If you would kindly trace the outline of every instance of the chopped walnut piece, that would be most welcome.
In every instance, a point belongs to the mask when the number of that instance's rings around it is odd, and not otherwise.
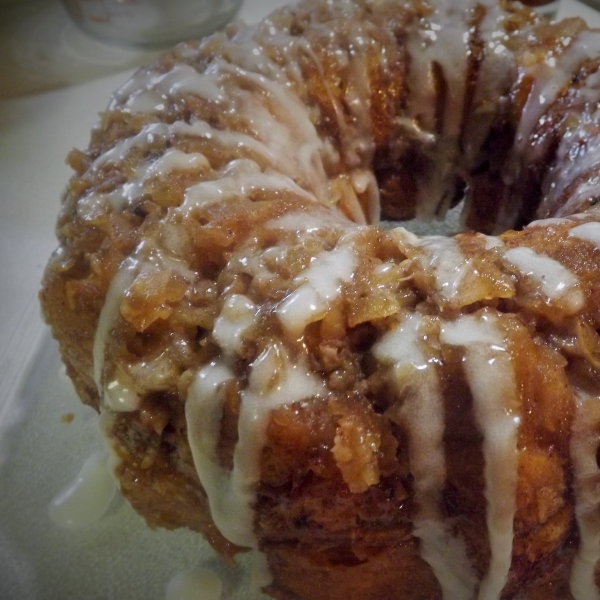
[[[353,414],[340,417],[332,451],[335,459],[345,481],[351,492],[358,493],[366,491],[370,486],[378,483],[380,475],[377,458],[377,453],[381,442],[380,433],[369,430],[361,419]]]

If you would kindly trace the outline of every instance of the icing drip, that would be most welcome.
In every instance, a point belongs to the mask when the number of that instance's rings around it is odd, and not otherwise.
[[[216,506],[211,506],[211,513],[216,523],[222,512],[216,512],[222,496],[226,497],[224,488],[228,486],[228,474],[219,464],[217,456],[217,450],[220,433],[220,424],[222,416],[222,406],[219,391],[222,385],[234,377],[233,372],[222,362],[214,361],[200,370],[196,375],[188,393],[188,398],[185,405],[185,410],[189,441],[196,469],[209,499]]]
[[[429,133],[443,134],[448,144],[438,152],[444,156],[439,158],[435,169],[428,170],[427,175],[418,182],[417,217],[429,221],[440,212],[439,204],[449,200],[443,197],[448,188],[448,179],[453,179],[451,172],[459,153],[458,143],[462,121],[467,69],[468,43],[464,13],[469,3],[451,1],[440,3],[423,27],[410,32],[407,42],[407,50],[411,58],[408,80],[409,92],[408,118]],[[444,74],[452,73],[452,78],[444,77],[448,86],[441,119],[437,113],[435,98],[439,94],[437,68]]]
[[[381,214],[379,188],[375,177],[370,171],[364,169],[353,171],[351,175],[351,182],[354,189],[357,194],[363,195],[367,195],[366,206],[362,207],[366,218],[366,223],[379,223]]]
[[[309,212],[290,212],[269,222],[268,226],[273,229],[278,229],[294,233],[303,237],[308,237],[312,234],[321,232],[324,230],[348,229],[355,224],[347,220],[337,213],[327,213],[327,222],[325,223],[322,215]]]
[[[591,56],[597,56],[600,52],[600,35],[593,31],[583,31],[574,39],[568,38],[569,45],[557,53],[553,53],[541,62],[534,62],[532,66],[526,69],[527,74],[531,76],[534,86],[530,92],[519,123],[519,128],[515,140],[520,152],[529,155],[528,159],[532,159],[531,155],[536,149],[535,144],[530,146],[531,136],[540,119],[556,99],[558,95],[571,81],[578,65]],[[565,181],[573,181],[569,177],[565,177]]]
[[[321,201],[326,202],[326,178],[321,155],[323,144],[300,99],[285,84],[270,80],[265,76],[251,72],[235,65],[225,64],[221,67],[227,72],[234,74],[241,83],[238,95],[241,102],[241,112],[248,116],[248,121],[253,125],[254,136],[266,143],[277,155],[285,156],[287,160],[295,160],[303,176],[302,180],[309,189],[315,189],[315,194]],[[267,100],[267,107],[257,101],[257,93],[247,92],[241,88],[249,85],[263,92]]]
[[[566,115],[574,122],[561,137],[554,160],[545,179],[543,189],[545,197],[544,202],[555,216],[568,215],[584,206],[592,199],[596,199],[600,190],[597,171],[597,166],[600,160],[600,139],[598,135],[598,123],[600,119],[600,112],[597,108],[600,97],[600,83],[597,71],[586,75],[583,85],[577,88],[577,110],[571,109]],[[557,59],[549,58],[545,62],[553,61],[557,62],[545,67],[559,89],[567,86],[578,71],[577,67],[589,58],[595,59],[600,53],[600,34],[592,29],[581,32],[575,39],[567,38],[571,43],[560,55]],[[548,99],[552,101],[556,98],[552,96]],[[546,110],[551,102],[546,102]]]
[[[424,238],[419,245],[424,249],[429,260],[428,266],[433,269],[435,276],[437,288],[443,298],[449,300],[453,299],[458,293],[460,284],[469,269],[469,262],[462,253],[458,244],[455,239],[443,237],[432,236]]]
[[[600,247],[600,223],[596,222],[588,222],[575,227],[569,230],[569,236],[581,239],[592,243],[599,247]]]
[[[481,61],[476,81],[474,85],[472,106],[489,106],[491,102],[497,102],[505,96],[510,86],[510,82],[507,76],[515,67],[514,57],[507,47],[508,37],[503,29],[505,17],[501,10],[498,2],[487,0],[478,4],[486,7],[485,15],[479,24],[479,37],[483,44],[484,54],[480,57]],[[465,164],[470,165],[476,165],[493,120],[490,113],[483,111],[479,113],[471,113],[463,124],[464,129],[462,133],[461,140],[465,155]]]
[[[211,167],[205,156],[199,153],[185,153],[179,150],[173,149],[169,149],[157,161],[152,164],[148,170],[148,175],[164,176],[174,171],[189,171],[206,170]]]
[[[215,340],[227,355],[239,354],[242,348],[244,333],[254,324],[258,308],[247,297],[237,294],[228,297],[224,305],[220,315],[215,322],[212,335]]]
[[[274,408],[323,395],[324,386],[307,368],[301,360],[293,363],[282,348],[274,345],[262,352],[251,365],[248,386],[242,393],[238,429],[238,442],[234,451],[233,468],[230,473],[219,464],[217,454],[222,408],[222,402],[219,393],[222,385],[234,376],[232,372],[224,363],[214,362],[200,370],[190,388],[185,406],[188,435],[195,466],[208,497],[212,517],[217,527],[228,540],[242,547],[256,547],[254,528],[254,487],[260,477],[260,454],[264,444],[269,414]]]
[[[572,567],[570,579],[570,590],[575,600],[600,600],[600,592],[595,583],[595,568],[600,558],[600,472],[597,462],[597,452],[600,439],[600,398],[588,396],[580,392],[576,394],[577,407],[573,424],[570,450],[574,469],[576,503],[575,512],[580,537],[579,546]]]
[[[132,283],[138,271],[138,261],[134,258],[128,258],[123,263],[112,280],[105,298],[96,329],[93,350],[94,372],[94,379],[99,395],[102,397],[104,389],[102,379],[105,359],[104,355],[109,334],[114,326],[119,314],[122,299],[126,290]]]
[[[504,244],[501,239],[495,236],[490,236],[482,234],[478,234],[483,238],[485,242],[485,246],[484,246],[486,250],[491,250],[495,248],[503,248]]]
[[[223,583],[217,574],[209,569],[196,568],[178,572],[171,580],[167,586],[166,600],[220,600],[223,589]]]
[[[582,210],[590,204],[585,202],[591,200],[596,201],[600,196],[600,179],[595,175],[590,178],[577,185],[576,191],[569,195],[569,199],[555,212],[558,214],[572,216],[570,213],[574,210]]]
[[[88,526],[100,519],[107,511],[115,495],[117,487],[116,482],[107,468],[107,455],[103,452],[97,452],[86,460],[80,472],[72,483],[53,499],[48,509],[49,516],[54,523],[66,529],[76,529]]]
[[[479,316],[471,315],[462,316],[455,321],[443,324],[439,340],[444,344],[465,347],[464,369],[473,397],[475,420],[483,436],[485,495],[487,502],[486,517],[491,553],[489,570],[480,584],[478,600],[497,600],[506,584],[512,556],[513,522],[516,506],[517,472],[518,468],[517,435],[520,419],[518,415],[519,399],[510,355],[506,348],[503,335],[498,325],[498,318],[491,312]]]
[[[503,255],[504,261],[511,265],[527,278],[531,279],[535,288],[544,298],[545,302],[558,304],[569,314],[573,314],[581,310],[585,303],[585,299],[576,276],[561,264],[548,256],[539,254],[527,247],[518,247],[507,250]]]
[[[550,151],[551,137],[539,131],[539,127],[545,120],[550,110],[569,87],[582,62],[590,56],[596,56],[600,50],[600,35],[591,31],[583,31],[578,34],[566,36],[543,53],[525,52],[519,63],[520,81],[530,81],[532,85],[523,108],[514,140],[512,156],[503,169],[502,179],[514,185],[513,191],[503,202],[497,221],[499,231],[512,227],[527,202],[527,194],[523,195],[522,190],[528,189],[527,184],[523,185],[523,178],[527,181],[530,165],[547,161],[546,154]],[[551,208],[545,213],[560,216],[573,212],[564,206],[559,210],[561,193],[571,184],[581,171],[577,158],[573,163],[572,152],[578,152],[578,144],[569,140],[578,127],[572,127],[562,136],[557,154],[557,160],[553,160],[546,173],[543,183],[544,205]],[[594,106],[599,96],[596,91]]]
[[[324,252],[314,258],[311,263],[294,281],[298,286],[278,307],[276,311],[278,318],[289,333],[295,336],[301,335],[305,327],[310,323],[321,319],[330,304],[341,295],[343,284],[350,281],[357,266],[357,258],[354,247],[342,237],[337,247],[330,251]]]
[[[223,584],[219,576],[214,571],[204,568],[196,568],[179,572],[172,578],[167,587],[166,594],[166,600],[220,600],[222,594]]]
[[[353,128],[346,126],[342,128],[345,138],[342,144],[344,158],[348,165],[357,165],[364,164],[364,157],[371,157],[374,149],[374,142],[371,134],[372,126],[370,108],[368,100],[371,96],[370,79],[367,75],[369,50],[376,47],[373,39],[364,30],[364,26],[359,22],[353,21],[349,38],[350,44],[348,78],[346,85],[345,104],[350,113]]]
[[[549,218],[545,219],[541,219],[533,221],[527,225],[527,228],[540,227],[545,227],[557,225],[567,224],[571,222],[569,219],[561,218]]]
[[[189,93],[213,102],[222,102],[225,98],[223,91],[217,84],[214,79],[198,72],[192,67],[186,64],[176,64],[167,73],[159,73],[152,71],[140,71],[114,94],[108,109],[114,110],[117,106],[131,112],[156,113],[163,112],[167,108],[170,98],[178,94]]]
[[[152,123],[145,126],[135,135],[119,142],[112,148],[95,159],[91,166],[91,170],[98,170],[111,165],[115,166],[121,164],[131,151],[135,149],[139,149],[146,150],[152,143],[158,139],[163,139],[167,137],[169,130],[168,124],[163,123]]]
[[[466,555],[464,543],[453,535],[443,519],[440,508],[441,495],[446,475],[443,441],[444,427],[444,407],[437,376],[435,364],[438,360],[426,343],[426,334],[422,331],[423,317],[412,313],[398,327],[388,332],[373,348],[374,356],[382,362],[392,364],[391,378],[397,393],[403,400],[396,417],[406,426],[409,437],[409,451],[411,472],[414,476],[415,504],[420,508],[415,516],[413,534],[420,539],[421,556],[432,568],[441,588],[444,600],[470,600],[473,596],[477,582]]]
[[[470,262],[463,253],[456,239],[440,236],[428,236],[420,238],[400,227],[393,231],[409,255],[419,266],[426,273],[432,272],[435,279],[435,289],[444,301],[451,301],[459,295],[463,279],[472,268]],[[417,250],[417,252],[411,251],[411,247]]]
[[[561,150],[568,153],[565,160],[561,161],[561,174],[551,174],[554,185],[548,197],[560,201],[567,185],[576,181],[587,173],[594,170],[600,162],[600,137],[589,131],[590,125],[584,122],[578,131],[568,134],[562,142],[565,148]],[[584,201],[597,198],[599,187],[597,177],[592,179],[586,178],[586,182],[576,184],[577,190],[569,194],[569,198],[557,212],[558,216],[567,215],[577,209]],[[600,120],[600,111],[590,117],[597,124]],[[600,102],[600,89],[597,96]]]
[[[116,412],[128,412],[136,410],[139,406],[140,398],[130,377],[117,367],[116,372],[110,382],[104,386],[102,399],[105,407]]]
[[[257,164],[248,159],[238,159],[229,163],[222,174],[216,179],[198,183],[186,189],[184,202],[178,210],[185,214],[192,214],[194,209],[211,204],[235,198],[248,198],[257,193],[271,192],[278,194],[285,191],[310,201],[316,201],[313,196],[298,186],[289,178],[276,172],[262,172]]]
[[[123,261],[111,282],[99,317],[94,339],[93,351],[94,379],[101,401],[107,408],[117,411],[132,411],[138,408],[141,390],[134,389],[133,379],[118,365],[110,381],[105,381],[104,369],[106,348],[110,335],[118,320],[123,299],[138,275],[160,270],[169,271],[189,281],[194,280],[194,274],[181,262],[144,240],[136,249],[133,255]],[[142,370],[141,365],[137,365],[138,375]],[[159,384],[156,389],[162,389]],[[135,370],[136,366],[129,365]],[[156,368],[157,364],[151,365]],[[156,381],[161,379],[157,376]]]
[[[283,140],[280,135],[280,145],[275,148],[269,146],[268,141],[237,131],[218,129],[203,121],[195,121],[188,123],[178,121],[171,126],[172,132],[176,135],[190,136],[202,139],[213,140],[226,148],[235,148],[246,151],[249,155],[253,155],[270,165],[272,169],[295,180],[303,175],[298,168],[298,160],[291,160],[290,154],[287,148],[281,147]],[[272,130],[277,124],[268,122]]]

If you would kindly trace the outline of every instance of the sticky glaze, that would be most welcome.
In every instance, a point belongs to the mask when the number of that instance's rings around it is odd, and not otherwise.
[[[473,396],[475,420],[483,436],[485,495],[487,503],[486,517],[491,553],[490,567],[479,585],[478,600],[494,600],[498,599],[507,580],[512,558],[513,522],[516,509],[516,495],[518,472],[517,434],[520,421],[518,409],[519,399],[511,358],[507,350],[503,335],[498,326],[497,318],[492,312],[479,316],[464,316],[442,327],[440,341],[446,344],[463,347],[465,352],[464,370]]]
[[[61,492],[52,500],[48,508],[48,514],[54,523],[66,529],[77,529],[89,526],[101,518],[107,511],[115,495],[117,487],[115,479],[109,471],[107,464],[107,455],[103,452],[97,452],[86,460],[81,470],[75,479]]]

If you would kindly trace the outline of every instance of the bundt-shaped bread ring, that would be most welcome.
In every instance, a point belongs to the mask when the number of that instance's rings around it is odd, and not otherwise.
[[[122,493],[151,525],[198,529],[225,558],[246,547],[260,552],[269,568],[264,588],[277,599],[396,599],[599,598],[595,568],[600,556],[600,336],[600,213],[593,207],[600,195],[600,34],[576,19],[549,25],[521,5],[485,0],[309,0],[274,13],[254,29],[236,25],[200,42],[182,44],[136,75],[115,94],[86,151],[69,155],[75,174],[67,189],[58,223],[60,246],[47,267],[40,300],[82,401],[97,408],[115,454]],[[377,226],[379,219],[440,218],[464,196],[465,233],[452,237],[418,237],[404,229]]]

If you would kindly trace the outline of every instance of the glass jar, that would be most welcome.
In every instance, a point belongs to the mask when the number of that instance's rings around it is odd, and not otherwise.
[[[172,45],[180,41],[200,38],[219,28],[231,20],[241,5],[242,0],[62,0],[70,16],[80,28],[93,37],[101,41],[126,47],[149,48],[158,48]]]

